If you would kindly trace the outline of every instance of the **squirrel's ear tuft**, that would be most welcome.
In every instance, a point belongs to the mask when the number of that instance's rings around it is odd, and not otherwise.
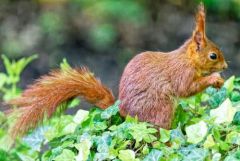
[[[193,30],[193,35],[192,37],[194,42],[196,42],[197,46],[197,50],[199,50],[204,47],[204,46],[206,43],[205,26],[205,11],[203,3],[201,2],[198,7],[198,11],[196,15],[196,26],[194,32]]]

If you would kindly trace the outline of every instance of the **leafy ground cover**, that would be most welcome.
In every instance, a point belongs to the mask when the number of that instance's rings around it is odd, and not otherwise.
[[[135,118],[128,117],[124,119],[120,117],[118,107],[120,100],[116,101],[114,105],[103,111],[95,107],[89,111],[79,110],[74,116],[65,114],[59,114],[50,120],[45,120],[42,126],[31,132],[22,139],[18,139],[14,144],[7,132],[14,118],[8,118],[2,113],[0,113],[0,161],[31,161],[35,160],[44,161],[75,161],[91,160],[98,161],[104,160],[125,161],[185,161],[218,161],[222,160],[227,161],[235,161],[240,160],[240,149],[239,151],[240,140],[240,79],[233,76],[228,79],[220,90],[209,88],[204,92],[190,98],[179,100],[179,104],[176,110],[176,115],[172,126],[172,130],[156,129],[152,125],[145,122],[140,122]],[[0,76],[5,75],[5,82],[0,83],[1,87],[8,88],[10,92],[16,86],[11,86],[11,82],[6,85],[10,71],[5,74],[0,72]],[[73,108],[81,102],[77,98],[68,104],[68,108]],[[62,70],[69,67],[65,60],[61,65]],[[16,93],[10,94],[7,92],[2,94],[3,98],[7,94],[6,100]],[[19,62],[9,62],[8,68],[14,64]],[[25,58],[23,61],[31,61]],[[20,73],[15,77],[19,77]]]

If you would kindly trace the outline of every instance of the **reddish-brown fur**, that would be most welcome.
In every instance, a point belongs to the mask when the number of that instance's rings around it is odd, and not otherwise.
[[[166,53],[160,52],[145,52],[137,55],[129,62],[124,71],[119,86],[120,112],[122,116],[130,115],[136,116],[142,121],[147,121],[164,128],[170,128],[173,115],[174,115],[174,103],[176,98],[183,97],[187,97],[197,93],[212,85],[217,88],[221,87],[224,81],[216,72],[223,70],[227,65],[221,52],[214,43],[207,39],[205,32],[205,14],[203,5],[200,5],[196,18],[196,27],[191,38],[186,41],[181,47],[174,51]],[[70,69],[67,71],[56,71],[47,76],[43,77],[34,84],[24,91],[21,97],[11,101],[10,104],[20,107],[21,115],[13,129],[14,135],[22,134],[30,128],[35,127],[43,118],[46,113],[49,118],[56,111],[56,107],[61,103],[77,96],[81,96],[88,101],[104,109],[114,103],[114,98],[111,92],[85,68],[79,69]],[[213,52],[217,54],[217,60],[211,60],[208,55]]]
[[[20,135],[24,133],[31,128],[33,128],[43,119],[45,114],[50,118],[56,110],[57,106],[63,102],[75,97],[80,96],[89,102],[103,109],[114,103],[114,97],[111,92],[108,88],[101,84],[100,80],[97,80],[94,76],[87,68],[83,67],[84,68],[74,69],[70,68],[64,71],[54,71],[38,80],[36,83],[28,87],[22,94],[19,98],[10,101],[9,104],[15,105],[21,107],[19,111],[21,114],[13,128],[12,132],[13,136]]]

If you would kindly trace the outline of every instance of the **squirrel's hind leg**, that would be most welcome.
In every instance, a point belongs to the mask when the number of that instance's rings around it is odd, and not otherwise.
[[[174,109],[172,101],[168,100],[163,100],[157,104],[150,107],[144,109],[144,116],[143,114],[139,120],[140,120],[149,122],[159,127],[167,129],[170,129],[171,127],[172,122],[174,114]]]
[[[121,102],[124,103],[120,105],[120,112],[121,116],[125,117],[128,115],[132,116],[133,117],[137,116],[140,122],[141,121],[145,121],[155,125],[162,128],[169,129],[171,128],[171,125],[174,114],[174,109],[172,100],[169,98],[161,98],[160,100],[156,101],[157,100],[153,101],[149,100],[147,103],[146,101],[143,105],[139,100],[138,103],[140,104],[134,104],[134,107],[131,103]]]

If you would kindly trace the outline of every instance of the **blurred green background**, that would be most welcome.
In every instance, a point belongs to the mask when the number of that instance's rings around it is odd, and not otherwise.
[[[27,0],[1,0],[0,5],[0,53],[6,55],[11,59],[15,59],[36,54],[40,57],[30,64],[24,72],[22,77],[21,84],[23,88],[41,75],[46,73],[53,68],[57,68],[65,56],[72,66],[86,65],[108,86],[113,89],[116,96],[117,94],[119,80],[124,67],[129,60],[135,55],[143,51],[151,50],[170,51],[180,46],[187,38],[191,36],[194,25],[194,14],[199,1],[195,0]],[[204,0],[207,10],[207,33],[208,37],[218,44],[224,52],[230,67],[224,74],[227,77],[234,74],[240,76],[240,0]],[[4,70],[3,66],[1,61],[0,66],[0,71]]]

